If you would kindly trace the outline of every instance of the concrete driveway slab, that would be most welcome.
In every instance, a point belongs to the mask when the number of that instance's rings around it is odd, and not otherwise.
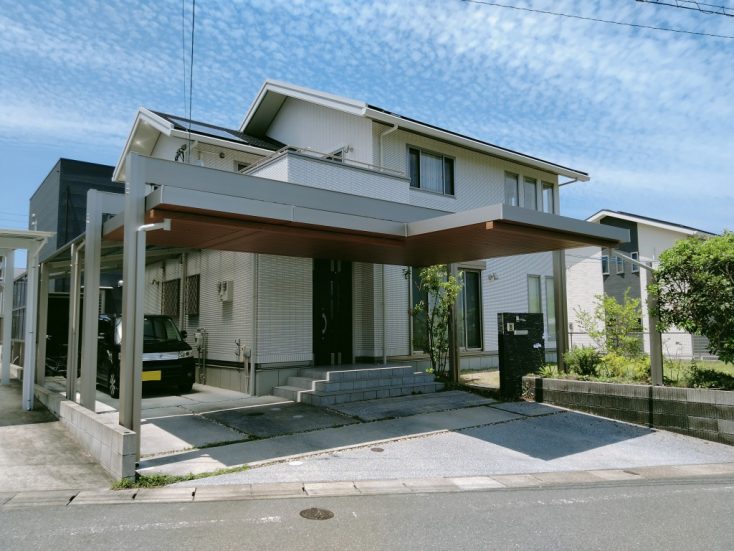
[[[184,450],[229,442],[237,442],[249,438],[249,436],[233,429],[214,423],[200,416],[189,414],[181,414],[148,419],[144,419],[141,423],[141,456],[145,457],[163,454],[168,454]]]
[[[215,421],[244,433],[251,434],[261,437],[270,437],[279,435],[353,424],[358,421],[349,417],[320,408],[304,404],[291,402],[287,402],[274,405],[266,405],[253,407],[229,409],[222,411],[216,411],[203,414],[205,418]]]
[[[551,406],[545,404],[533,402],[505,402],[492,405],[495,408],[527,416],[537,416],[554,414],[566,411],[565,409]]]
[[[495,403],[493,399],[462,391],[449,391],[438,393],[370,400],[333,406],[329,408],[365,421],[370,421],[394,417],[404,417],[418,414],[470,407]]]
[[[0,386],[0,418],[4,422],[0,429],[0,488],[3,492],[45,490],[82,489],[109,487],[111,479],[106,473],[76,442],[57,419],[42,407],[30,412],[23,411],[20,406],[22,390],[18,381],[11,381],[10,386]]]

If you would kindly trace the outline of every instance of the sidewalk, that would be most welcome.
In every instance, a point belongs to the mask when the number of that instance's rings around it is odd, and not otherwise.
[[[52,414],[42,408],[28,412],[21,409],[22,390],[18,381],[11,379],[11,384],[7,386],[0,385],[0,492],[35,491],[108,488],[113,481],[98,464],[81,449]]]

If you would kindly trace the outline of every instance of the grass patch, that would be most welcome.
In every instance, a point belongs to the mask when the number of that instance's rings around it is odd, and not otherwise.
[[[117,481],[112,485],[112,489],[116,490],[136,488],[150,488],[166,486],[174,483],[201,479],[215,476],[246,471],[250,468],[246,465],[235,467],[218,469],[210,472],[194,474],[195,473],[189,473],[185,475],[176,475],[156,474],[146,475],[136,474],[135,480],[129,480],[125,479]]]

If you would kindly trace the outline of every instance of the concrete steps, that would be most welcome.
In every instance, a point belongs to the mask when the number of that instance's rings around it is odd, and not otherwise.
[[[276,387],[272,390],[274,395],[298,402],[319,406],[325,406],[371,399],[429,393],[444,389],[442,383],[436,383],[433,376],[420,371],[416,372],[412,366],[382,366],[378,367],[360,366],[338,366],[333,368],[327,367],[304,368],[300,370],[298,376],[288,378],[286,385]]]

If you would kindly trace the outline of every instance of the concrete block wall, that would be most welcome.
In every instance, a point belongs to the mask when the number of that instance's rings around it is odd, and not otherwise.
[[[672,431],[713,441],[734,445],[734,392],[716,390],[605,383],[533,377],[523,377],[523,393],[526,398],[614,419]]]
[[[116,479],[133,479],[135,475],[136,456],[135,449],[135,433],[117,424],[110,424],[102,422],[95,413],[79,405],[44,387],[36,385],[35,390],[36,398],[59,419],[78,443],[112,476]]]

